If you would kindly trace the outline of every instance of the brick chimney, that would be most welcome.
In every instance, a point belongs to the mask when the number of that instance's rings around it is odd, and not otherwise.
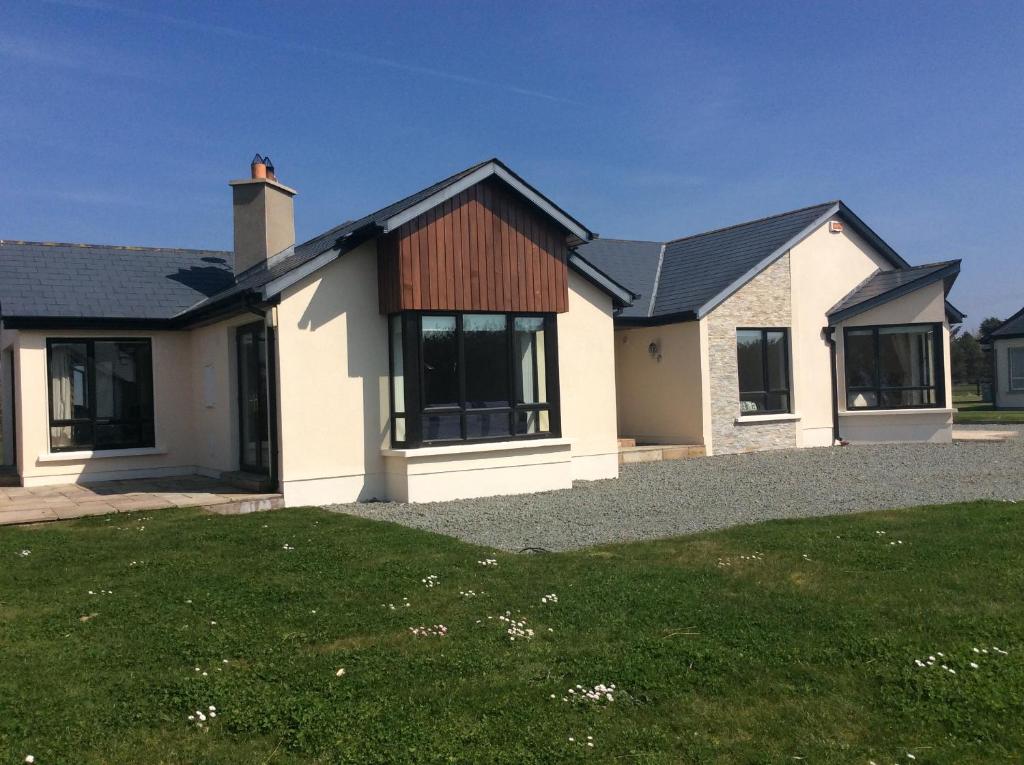
[[[295,244],[294,211],[293,201],[296,191],[278,182],[271,159],[257,153],[251,162],[251,178],[230,181],[233,192],[234,243],[235,263],[234,268],[236,275],[261,263]]]

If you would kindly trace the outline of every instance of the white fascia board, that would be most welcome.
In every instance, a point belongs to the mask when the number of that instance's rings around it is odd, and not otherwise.
[[[278,294],[338,258],[340,254],[340,247],[331,249],[265,285],[262,289],[263,299],[265,300]]]
[[[388,219],[383,226],[385,232],[389,232],[429,210],[456,196],[467,189],[493,175],[500,178],[583,241],[589,241],[592,237],[589,231],[552,205],[549,201],[498,165],[491,162],[442,190]]]
[[[649,318],[653,316],[656,302],[657,294],[659,287],[666,246],[664,242],[660,249],[658,262],[647,314]]]
[[[761,272],[825,223],[840,210],[840,206],[836,204],[797,234],[713,297],[697,310],[697,319],[703,318],[715,308]]]

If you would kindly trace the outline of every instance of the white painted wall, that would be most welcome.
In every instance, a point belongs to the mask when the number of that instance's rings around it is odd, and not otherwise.
[[[993,341],[993,352],[996,358],[996,403],[999,408],[1024,408],[1024,391],[1020,390],[1014,391],[1010,389],[1009,364],[1009,349],[1014,348],[1024,348],[1024,338],[1009,338]]]
[[[634,438],[640,443],[671,444],[704,444],[701,348],[701,328],[699,322],[692,321],[658,326],[620,329],[615,332],[615,372],[619,435]],[[651,343],[657,344],[658,352],[653,355],[648,351]]]
[[[830,348],[821,331],[829,322],[826,312],[876,270],[891,270],[892,266],[847,225],[842,233],[831,233],[827,222],[790,250],[792,290],[792,321],[791,334],[794,411],[801,418],[797,424],[797,446],[827,446],[832,444],[832,412]]]

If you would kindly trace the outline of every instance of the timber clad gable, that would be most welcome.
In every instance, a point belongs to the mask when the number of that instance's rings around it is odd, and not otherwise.
[[[568,295],[567,262],[568,258],[567,231],[500,181],[488,179],[467,189],[378,239],[380,312],[387,314],[408,310],[441,310],[561,313],[567,311]]]

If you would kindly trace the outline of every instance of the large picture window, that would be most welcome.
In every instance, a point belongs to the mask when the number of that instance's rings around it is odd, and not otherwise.
[[[791,397],[789,379],[789,353],[788,332],[784,329],[753,329],[739,328],[737,332],[737,367],[739,383],[740,411],[741,416],[790,413],[791,409]]]
[[[149,339],[50,339],[47,344],[48,362],[51,451],[94,450],[146,447],[154,445],[153,395],[151,347]]]
[[[490,313],[436,314],[407,312],[390,317],[390,341],[392,440],[396,447],[462,441],[488,441],[559,436],[557,393],[557,358],[554,316]]]
[[[1024,347],[1008,348],[1009,391],[1018,392],[1024,391]]]
[[[846,328],[844,335],[844,352],[847,400],[847,409],[894,409],[938,407],[943,405],[942,326],[938,324],[917,324]]]

